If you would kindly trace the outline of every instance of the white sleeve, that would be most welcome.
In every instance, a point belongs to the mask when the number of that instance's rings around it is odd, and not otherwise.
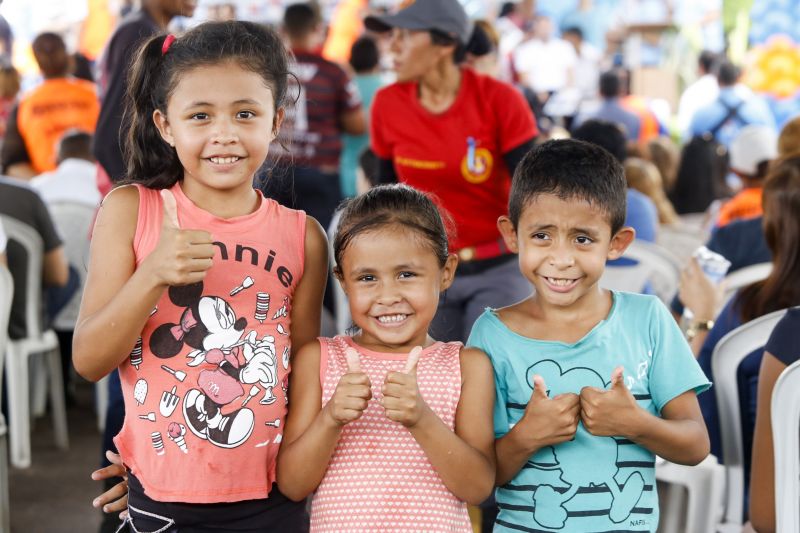
[[[533,53],[528,42],[520,44],[511,54],[514,69],[521,75],[527,75],[531,69],[532,57]]]
[[[560,55],[564,58],[564,64],[569,68],[574,68],[578,61],[578,56],[573,46],[569,43],[563,40],[559,40],[559,45],[563,51]]]

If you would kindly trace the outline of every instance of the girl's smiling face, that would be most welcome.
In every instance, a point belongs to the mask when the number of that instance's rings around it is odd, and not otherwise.
[[[455,256],[450,256],[443,268],[425,238],[403,226],[393,225],[361,233],[353,238],[344,250],[339,267],[339,280],[348,298],[351,315],[356,326],[362,330],[354,337],[359,345],[378,351],[404,353],[416,346],[426,346],[428,342],[428,329],[437,309],[440,293],[452,284],[456,263]]]
[[[283,117],[283,108],[276,112],[272,90],[260,75],[243,68],[235,62],[199,66],[183,73],[169,98],[166,113],[156,110],[153,118],[162,138],[174,148],[184,169],[184,180],[202,188],[218,190],[251,189],[254,175],[266,158],[270,143],[276,135]]]

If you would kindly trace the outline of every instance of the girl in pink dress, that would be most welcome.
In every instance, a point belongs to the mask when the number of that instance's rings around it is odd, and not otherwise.
[[[313,492],[310,529],[315,532],[366,531],[472,531],[465,503],[478,504],[490,494],[494,484],[494,465],[492,413],[494,397],[493,372],[487,356],[481,350],[435,341],[428,333],[441,294],[452,282],[458,258],[448,251],[447,233],[435,205],[425,194],[403,185],[380,186],[350,201],[342,213],[334,243],[336,265],[334,273],[347,296],[356,334],[321,339],[302,348],[294,359],[289,398],[291,407],[278,460],[278,484],[289,498],[300,501]]]
[[[202,24],[179,37],[158,35],[142,45],[132,66],[126,110],[129,126],[126,145],[129,185],[117,187],[104,199],[94,228],[88,276],[74,339],[74,366],[81,375],[93,381],[118,370],[125,402],[125,422],[115,441],[128,476],[127,526],[133,531],[185,532],[224,531],[293,531],[304,528],[304,507],[284,497],[275,485],[275,468],[287,411],[287,390],[292,352],[319,336],[321,300],[327,271],[327,241],[319,224],[305,213],[285,208],[253,189],[253,176],[264,162],[283,118],[287,93],[288,57],[278,34],[258,24],[238,21]]]

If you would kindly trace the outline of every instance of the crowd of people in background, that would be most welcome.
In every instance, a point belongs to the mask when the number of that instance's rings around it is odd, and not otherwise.
[[[709,360],[716,344],[728,331],[772,311],[792,307],[766,346],[745,359],[741,369],[742,414],[750,517],[757,532],[774,530],[769,404],[769,394],[779,373],[798,357],[797,308],[800,304],[800,117],[778,124],[765,100],[742,83],[742,68],[720,51],[696,50],[696,75],[672,102],[640,92],[642,69],[653,64],[656,40],[643,38],[632,13],[605,18],[608,28],[595,23],[593,2],[582,0],[574,11],[558,20],[528,0],[502,3],[492,19],[470,20],[458,0],[419,0],[400,10],[362,5],[358,34],[350,35],[346,62],[328,53],[331,37],[348,34],[330,29],[317,2],[288,4],[276,29],[289,56],[285,106],[277,101],[264,163],[254,168],[253,188],[282,206],[303,211],[332,237],[343,228],[357,236],[372,216],[389,216],[390,207],[349,203],[342,215],[340,203],[372,191],[377,201],[389,201],[373,188],[399,183],[434,197],[449,253],[458,256],[458,265],[437,264],[446,279],[431,306],[430,333],[441,342],[479,343],[488,350],[496,340],[486,331],[498,316],[485,313],[524,301],[535,285],[518,263],[518,252],[528,246],[516,242],[519,220],[507,220],[507,235],[498,230],[498,220],[508,216],[514,176],[544,164],[530,154],[560,153],[550,141],[583,141],[563,153],[591,159],[589,145],[602,147],[609,181],[620,171],[624,226],[635,229],[635,239],[663,246],[686,264],[681,285],[670,306],[675,323],[691,313],[688,341],[700,369],[681,391],[701,392],[714,378]],[[191,49],[166,82],[142,74],[142,42],[166,58],[171,44],[152,41],[194,13],[193,1],[143,0],[122,17],[96,62],[76,54],[58,32],[42,32],[31,42],[40,77],[24,81],[5,54],[0,69],[0,214],[33,227],[44,243],[42,282],[46,297],[44,310],[59,334],[67,396],[74,380],[72,345],[87,268],[85,254],[91,235],[70,228],[58,214],[59,205],[72,202],[95,211],[109,192],[143,178],[130,173],[149,158],[165,162],[159,173],[172,176],[191,167],[175,156],[174,144],[161,142],[149,155],[141,148],[132,83],[174,89],[192,64]],[[723,302],[721,288],[709,280],[679,237],[687,234],[730,262],[730,273],[758,263],[772,263],[772,273]],[[352,322],[368,331],[354,306],[336,305],[338,283],[351,298],[355,291],[341,269],[339,251],[360,249],[335,237],[335,262],[315,248],[327,289],[321,294],[323,336],[338,334],[336,324]],[[9,328],[12,340],[25,337],[25,253],[4,232],[0,219],[0,261],[14,276],[15,292]],[[136,377],[111,371],[107,383],[109,398],[102,448],[112,451],[125,419],[124,383]],[[299,398],[304,417],[286,428],[296,455],[278,460],[296,467],[309,460],[298,443],[317,427],[314,408]],[[340,378],[363,373],[344,357],[349,345],[321,343],[336,359],[336,381],[323,381],[311,400],[330,399]],[[563,183],[538,193],[566,200],[598,200],[601,212],[613,211],[603,193],[577,182],[565,190]],[[174,190],[180,210],[200,210],[171,183],[140,185],[140,212],[161,213],[161,200],[146,187]],[[714,394],[697,395],[710,440],[710,452],[723,462]],[[481,452],[463,456],[482,470],[485,435],[455,433]],[[493,525],[498,508],[492,498],[481,504],[484,532]],[[694,420],[693,400],[684,399],[670,422]],[[507,518],[514,491],[507,484],[499,494],[501,522]],[[420,229],[421,213],[400,222],[429,240],[438,238]],[[208,12],[219,19],[235,19],[236,9],[228,6]],[[495,437],[503,440],[515,424],[498,424],[495,410]],[[314,364],[300,364],[321,376],[320,347],[315,345]],[[165,111],[152,102],[164,116],[159,139],[173,135]],[[631,264],[622,254],[608,253],[608,265]],[[120,520],[107,514],[102,531],[114,531]],[[306,496],[316,487],[304,485],[282,490]],[[325,515],[324,500],[317,500],[311,514]],[[559,524],[559,516],[542,516],[540,525]],[[292,226],[309,251],[309,234]],[[446,484],[459,479],[447,466]],[[313,324],[299,336],[312,341]],[[671,326],[662,334],[679,344]],[[504,482],[521,481],[505,470]],[[131,494],[141,498],[145,491],[139,484]],[[118,209],[137,210],[123,199]],[[448,347],[440,357],[459,357]],[[646,305],[634,299],[627,311]],[[223,159],[239,160],[232,150]],[[499,316],[515,322],[511,311]],[[177,330],[189,328],[182,317]],[[498,468],[512,468],[498,458]],[[639,292],[653,293],[648,283]]]

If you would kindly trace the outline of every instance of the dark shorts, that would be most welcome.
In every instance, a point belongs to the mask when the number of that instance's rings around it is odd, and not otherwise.
[[[207,533],[214,532],[261,533],[269,531],[277,531],[289,533],[306,533],[308,529],[308,516],[305,509],[305,502],[292,502],[278,490],[277,485],[273,485],[268,498],[229,503],[197,504],[166,502],[158,502],[147,497],[141,484],[137,478],[129,473],[128,477],[129,493],[129,516],[121,530],[139,533]]]

